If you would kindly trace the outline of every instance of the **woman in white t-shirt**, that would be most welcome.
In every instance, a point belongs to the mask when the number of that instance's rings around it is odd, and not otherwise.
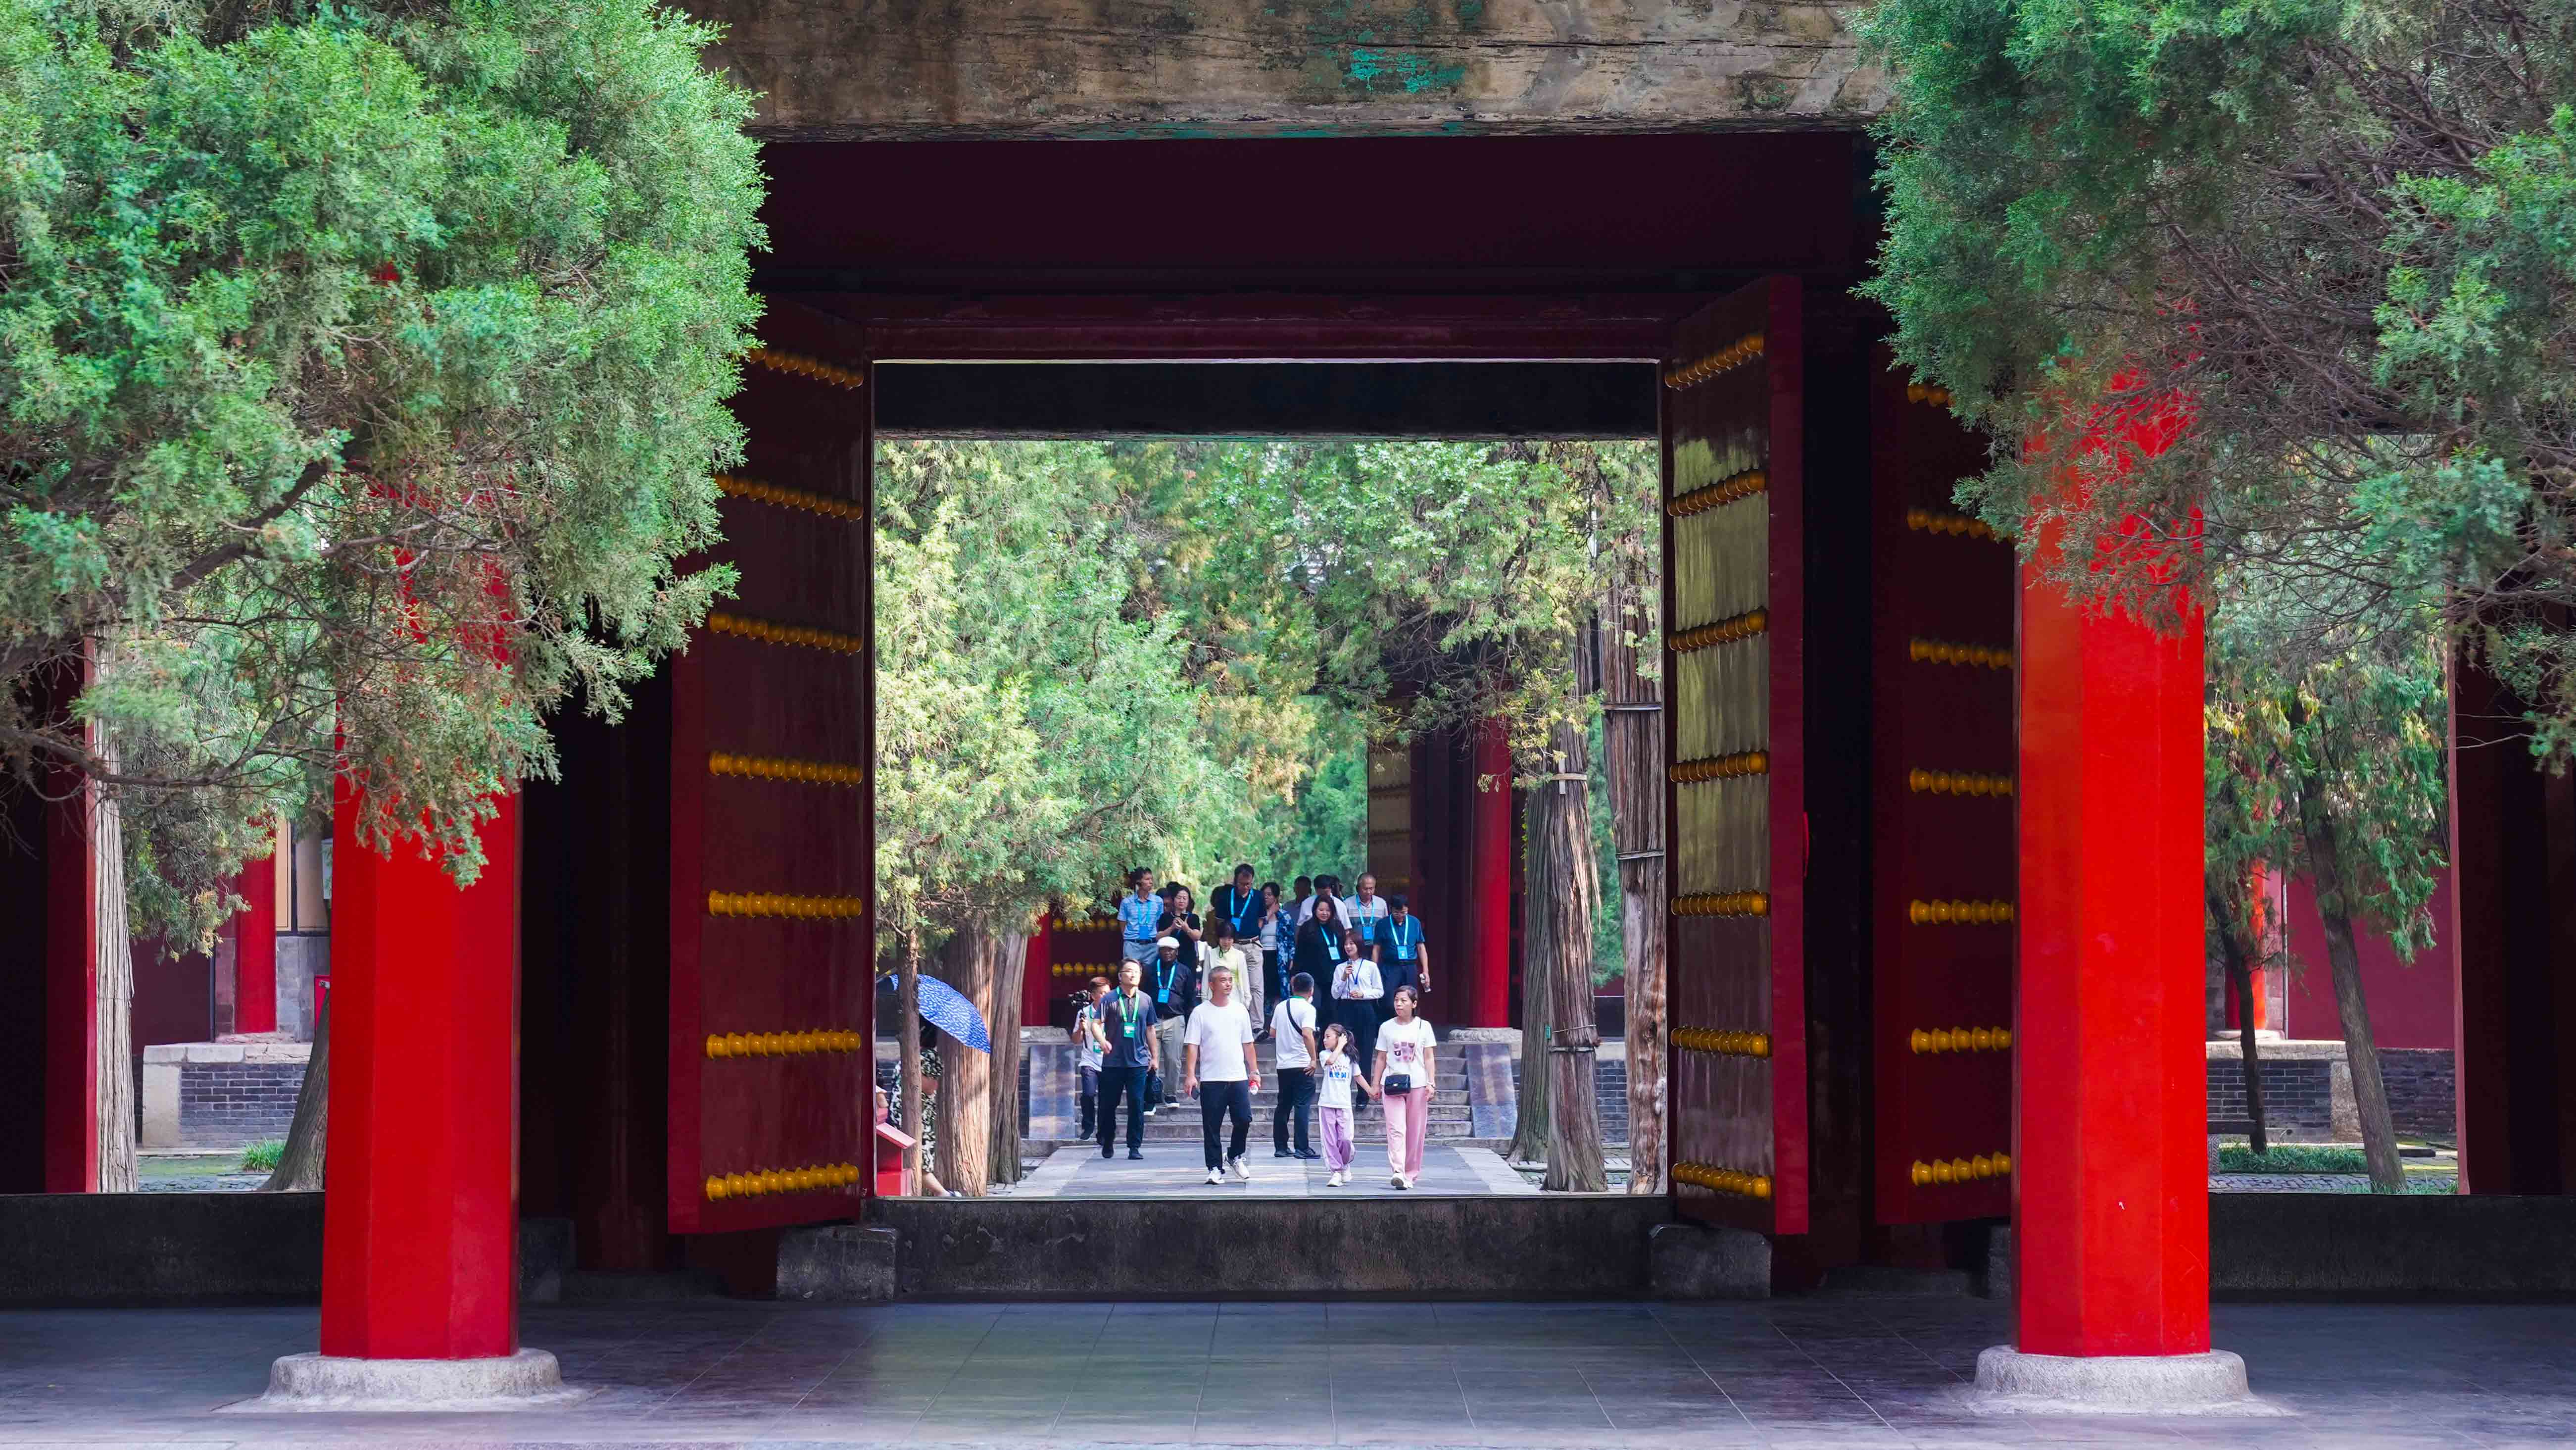
[[[1375,1057],[1376,1077],[1385,1112],[1391,1185],[1400,1189],[1412,1189],[1422,1170],[1430,1098],[1434,1082],[1436,1040],[1431,1025],[1417,1016],[1418,999],[1414,987],[1398,987],[1392,1001],[1394,1017],[1378,1028]]]
[[[1355,1061],[1352,1040],[1345,1026],[1337,1022],[1325,1027],[1317,1055],[1316,1079],[1319,1093],[1319,1126],[1323,1155],[1330,1171],[1327,1187],[1344,1187],[1355,1152],[1352,1125],[1353,1085],[1370,1094],[1376,1092]]]
[[[1360,948],[1356,934],[1345,931],[1331,981],[1332,1018],[1342,1023],[1350,1034],[1355,1052],[1363,1052],[1376,1035],[1384,990],[1383,977],[1376,963]]]

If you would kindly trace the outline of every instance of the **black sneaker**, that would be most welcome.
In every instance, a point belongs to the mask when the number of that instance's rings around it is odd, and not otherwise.
[[[1274,1149],[1274,1158],[1285,1159],[1295,1156],[1289,1150],[1282,1148]]]
[[[1143,1156],[1140,1150],[1130,1149],[1127,1155],[1128,1159],[1134,1161],[1141,1161]]]
[[[1298,1159],[1305,1160],[1320,1160],[1323,1155],[1316,1151],[1306,1150],[1297,1152],[1293,1156]]]
[[[1104,1160],[1114,1158],[1114,1148],[1105,1146],[1100,1149],[1100,1155]]]

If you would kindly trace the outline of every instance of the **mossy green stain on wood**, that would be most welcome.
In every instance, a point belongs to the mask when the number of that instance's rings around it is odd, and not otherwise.
[[[1372,95],[1395,87],[1407,94],[1456,89],[1464,80],[1465,66],[1459,63],[1442,64],[1416,51],[1391,52],[1365,47],[1352,49],[1346,72],[1353,86]]]
[[[1267,17],[1288,22],[1287,43],[1265,63],[1300,69],[1330,91],[1346,96],[1418,95],[1462,89],[1468,73],[1465,62],[1436,48],[1443,41],[1455,41],[1490,24],[1486,0],[1418,0],[1402,5],[1374,5],[1362,0],[1324,0],[1309,7],[1286,6],[1264,10]]]

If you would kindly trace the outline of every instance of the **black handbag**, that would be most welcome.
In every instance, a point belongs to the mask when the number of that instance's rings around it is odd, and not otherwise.
[[[1382,1082],[1382,1091],[1390,1095],[1410,1092],[1414,1086],[1410,1075],[1390,1075]]]

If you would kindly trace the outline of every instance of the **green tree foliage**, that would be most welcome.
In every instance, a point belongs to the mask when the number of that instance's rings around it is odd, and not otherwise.
[[[1898,100],[1879,126],[1889,230],[1869,292],[1895,312],[1899,356],[1999,438],[1998,464],[1961,496],[1999,526],[2147,545],[2113,554],[2070,549],[2058,564],[2069,586],[2156,617],[2170,613],[2172,587],[2246,560],[2295,580],[2299,609],[2271,621],[2324,659],[2370,628],[2415,639],[2437,611],[2483,644],[2493,665],[2548,716],[2543,746],[2565,751],[2576,710],[2576,638],[2548,621],[2576,597],[2567,521],[2576,488],[2576,237],[2576,5],[2546,0],[1882,0],[1866,30],[1894,67]],[[2127,423],[2186,423],[2153,458]]]
[[[1316,642],[1315,683],[1346,709],[1370,713],[1381,739],[1498,717],[1507,723],[1523,773],[1548,773],[1549,740],[1558,724],[1588,720],[1594,706],[1575,691],[1572,651],[1604,597],[1601,552],[1654,526],[1655,466],[1652,448],[1635,444],[1313,443],[1269,441],[1212,449],[1205,468],[1215,498],[1247,524],[1213,540],[1223,576],[1303,598]]]
[[[2302,873],[2313,883],[2368,1157],[2377,1191],[2403,1191],[2394,1131],[2359,974],[2356,933],[2375,930],[2408,960],[2434,939],[2428,904],[2444,862],[2447,815],[2447,717],[2441,656],[2430,636],[2373,630],[2342,653],[2322,658],[2284,651],[2264,589],[2250,586],[2214,617],[2209,633],[2208,741],[2209,897],[2212,931],[2242,967],[2266,965],[2257,898],[2247,889],[2253,865],[2282,877]]]
[[[1599,536],[1651,527],[1652,455],[1644,445],[1268,443],[889,443],[880,450],[878,523],[880,920],[891,936],[918,925],[935,941],[972,914],[1030,914],[1050,900],[1104,906],[1126,868],[1142,864],[1209,890],[1241,859],[1282,880],[1300,870],[1355,875],[1365,859],[1366,742],[1412,728],[1502,713],[1531,732],[1586,709],[1571,690],[1567,636],[1593,605]],[[1397,674],[1426,688],[1409,709],[1385,708]]]
[[[697,622],[728,577],[674,562],[715,537],[713,470],[739,456],[737,429],[725,408],[757,306],[746,285],[761,189],[746,94],[700,63],[712,31],[641,0],[491,0],[326,7],[278,0],[212,6],[0,0],[0,679],[90,657],[94,674],[70,721],[41,718],[0,692],[0,756],[13,771],[68,763],[117,788],[125,802],[137,902],[161,929],[196,937],[224,913],[211,883],[264,845],[264,816],[320,803],[335,772],[366,791],[359,845],[422,829],[463,877],[479,868],[473,833],[493,793],[551,767],[541,716],[576,688],[604,712]]]
[[[1015,930],[1050,902],[1103,903],[1126,868],[1146,864],[1164,873],[1244,849],[1241,831],[1259,810],[1253,783],[1224,769],[1231,716],[1187,672],[1192,647],[1170,612],[1145,609],[1136,583],[1156,568],[1131,520],[1129,480],[1095,444],[888,443],[879,450],[877,518],[879,926],[891,936],[919,932],[936,941],[975,920]]]

